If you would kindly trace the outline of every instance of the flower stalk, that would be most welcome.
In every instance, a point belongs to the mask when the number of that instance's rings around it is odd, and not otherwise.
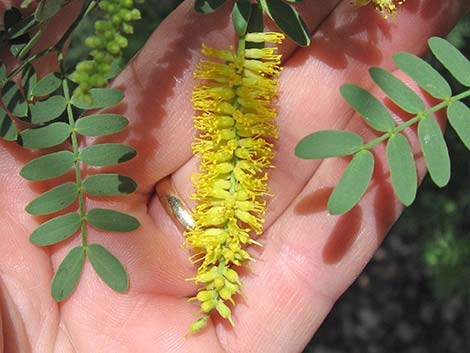
[[[272,107],[272,99],[277,96],[278,86],[276,79],[281,71],[280,63],[281,55],[277,54],[277,47],[257,49],[245,49],[245,42],[280,43],[284,37],[281,33],[249,33],[239,40],[237,51],[212,49],[203,45],[202,54],[211,59],[202,59],[196,67],[194,78],[206,81],[196,86],[193,95],[193,104],[198,113],[194,118],[195,126],[199,133],[192,146],[194,153],[201,159],[199,171],[192,176],[195,192],[192,197],[197,203],[193,213],[195,226],[186,232],[186,245],[194,252],[189,261],[199,266],[196,276],[189,280],[201,285],[196,296],[189,299],[199,301],[203,316],[191,325],[190,332],[196,332],[207,324],[209,316],[215,311],[233,325],[230,306],[235,304],[234,296],[243,292],[237,269],[242,266],[248,267],[247,262],[256,260],[246,251],[250,244],[262,245],[253,238],[262,234],[266,202],[264,198],[268,191],[266,168],[271,167],[271,161],[274,156],[273,146],[266,138],[277,138],[277,128],[273,121],[277,113]]]

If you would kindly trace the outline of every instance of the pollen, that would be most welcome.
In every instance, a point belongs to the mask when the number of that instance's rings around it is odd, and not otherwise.
[[[373,3],[377,11],[381,13],[384,17],[386,20],[389,16],[394,17],[395,17],[398,6],[403,4],[406,0],[356,0],[356,5],[360,7],[365,6],[370,3]]]
[[[194,77],[204,81],[195,87],[192,98],[196,114],[194,121],[198,134],[192,146],[194,154],[200,158],[199,171],[191,176],[195,191],[191,198],[197,202],[193,214],[195,225],[185,233],[186,238],[185,245],[192,251],[191,262],[198,265],[197,274],[191,280],[200,285],[198,293],[188,300],[199,302],[202,316],[191,325],[190,332],[196,332],[206,325],[209,316],[216,312],[233,325],[231,306],[235,304],[236,295],[242,295],[242,285],[237,272],[241,266],[248,267],[248,262],[256,260],[248,253],[249,245],[261,245],[255,238],[262,233],[266,203],[265,198],[268,194],[266,169],[272,166],[273,144],[267,141],[277,137],[277,128],[274,122],[276,112],[271,103],[278,93],[281,55],[277,54],[277,47],[245,49],[244,44],[237,51],[213,49],[203,45],[202,52],[205,57],[197,64]],[[281,33],[268,32],[264,33],[248,33],[243,40],[255,43],[280,43],[284,37]]]

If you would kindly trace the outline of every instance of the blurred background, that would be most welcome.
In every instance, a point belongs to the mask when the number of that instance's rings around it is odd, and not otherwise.
[[[413,206],[407,209],[388,235],[383,244],[361,275],[336,304],[334,308],[318,332],[306,348],[303,353],[457,353],[470,352],[470,155],[452,130],[448,129],[446,134],[453,166],[451,183],[443,189],[438,189],[427,177],[419,190],[418,196]],[[135,22],[135,33],[130,39],[122,61],[116,63],[116,70],[123,66],[143,45],[148,37],[163,19],[179,4],[182,0],[147,0],[141,6],[143,20]],[[74,36],[68,59],[70,66],[86,55],[88,49],[83,44],[84,38],[93,32],[93,17],[83,23]],[[470,58],[470,14],[467,14],[447,38]],[[444,74],[444,70],[428,55],[428,60]],[[448,76],[453,85],[454,93],[462,89]]]

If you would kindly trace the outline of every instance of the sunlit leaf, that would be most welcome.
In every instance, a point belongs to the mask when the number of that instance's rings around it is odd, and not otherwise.
[[[81,109],[95,109],[107,107],[112,106],[118,103],[122,100],[124,96],[122,92],[118,89],[114,88],[94,88],[89,91],[92,97],[93,104],[89,105],[82,102],[75,96],[72,97],[71,102],[73,105]]]
[[[107,250],[99,244],[90,244],[87,249],[87,254],[93,268],[100,277],[109,287],[118,292],[124,292],[128,290],[129,284],[127,272],[119,260]]]
[[[66,4],[68,0],[43,0],[45,1],[41,1],[36,9],[35,13],[35,17],[37,21],[42,22],[47,20],[54,16],[62,7],[62,6]]]
[[[94,208],[89,210],[87,216],[87,220],[89,224],[98,229],[116,232],[128,232],[134,230],[138,228],[140,224],[136,218],[127,214],[109,209]]]
[[[67,102],[63,96],[58,95],[52,96],[44,100],[36,102],[30,105],[31,118],[30,118],[29,122],[33,124],[39,124],[47,122],[55,119],[61,115],[65,110]]]
[[[307,27],[297,11],[292,6],[287,4],[281,0],[259,0],[258,2],[280,29],[290,38],[298,44],[302,46],[306,46],[310,45],[310,36]]]
[[[26,179],[31,180],[44,180],[56,177],[67,173],[72,167],[74,163],[74,156],[72,152],[68,151],[61,151],[42,156],[32,160],[25,165],[19,174]]]
[[[215,10],[224,4],[227,0],[196,0],[195,3],[194,7],[197,12],[206,14],[214,12]]]
[[[391,113],[385,108],[381,102],[366,90],[352,84],[345,84],[341,86],[340,90],[343,97],[365,120],[370,126],[376,130],[385,132],[394,128],[395,124]]]
[[[128,124],[128,120],[123,116],[115,114],[98,114],[84,117],[78,119],[75,126],[79,134],[86,136],[98,136],[112,134],[120,131],[126,128]]]
[[[129,177],[116,174],[98,174],[96,175],[89,176],[84,180],[83,185],[85,192],[92,195],[105,196],[122,195],[129,194],[135,191],[137,187],[137,185],[133,179]]]
[[[449,181],[451,172],[450,167],[450,161],[447,146],[440,128],[436,121],[430,117],[426,117],[419,122],[418,127],[418,134],[425,161],[431,177],[435,184],[441,187],[445,186]]]
[[[53,72],[51,72],[39,80],[35,86],[33,87],[31,92],[32,96],[46,96],[54,92],[57,88],[61,86],[62,81],[59,77],[57,73]]]
[[[28,106],[22,93],[18,86],[12,81],[7,81],[3,87],[1,91],[1,98],[5,106],[14,116],[19,117],[26,117],[28,110]]]
[[[362,137],[354,133],[338,130],[322,130],[324,131],[319,131],[307,136],[300,141],[296,147],[295,152],[296,156],[306,159],[319,159],[340,156],[350,155],[357,152],[363,144],[363,140]]]
[[[68,124],[61,122],[57,122],[45,126],[23,130],[20,134],[21,138],[19,143],[24,147],[30,149],[40,149],[58,145],[66,140],[70,134],[70,127]]]
[[[0,137],[8,141],[13,141],[17,139],[18,135],[18,131],[15,124],[10,118],[5,110],[1,107],[0,108]]]
[[[59,266],[53,278],[51,288],[51,295],[56,302],[63,301],[73,292],[77,285],[82,271],[85,257],[85,253],[82,246],[77,246],[70,251]]]
[[[27,212],[33,215],[41,215],[50,214],[56,212],[65,208],[72,204],[75,200],[77,195],[78,190],[76,184],[72,182],[67,182],[52,189],[42,194],[30,202],[26,207]]]
[[[447,113],[448,118],[451,125],[454,129],[466,147],[470,150],[470,109],[463,103],[459,101],[455,101],[448,106]]]
[[[37,228],[33,231],[30,237],[30,241],[34,244],[40,246],[45,246],[54,244],[66,239],[71,236],[77,231],[81,224],[80,215],[77,213],[70,213],[53,218],[42,224]]]
[[[411,89],[389,72],[379,67],[374,67],[369,70],[371,76],[374,81],[394,103],[407,112],[415,114],[419,112],[424,111],[425,107],[423,101]]]
[[[238,0],[234,5],[232,13],[232,22],[235,29],[239,37],[243,37],[246,33],[252,9],[251,4],[249,0]]]
[[[328,201],[328,209],[331,214],[339,214],[347,212],[356,205],[366,190],[372,177],[374,166],[374,158],[371,152],[367,150],[363,150],[356,154],[348,166],[336,187],[334,189]]]
[[[436,57],[447,69],[455,78],[457,80],[466,87],[470,87],[470,61],[456,48],[450,43],[444,39],[437,37],[433,37],[428,40],[429,46],[432,52]]]
[[[417,174],[412,151],[408,141],[402,134],[396,134],[389,139],[387,146],[386,153],[391,175],[392,183],[395,192],[402,203],[407,206],[411,205],[415,198],[417,189]]]
[[[90,165],[97,166],[107,166],[122,163],[128,161],[136,156],[136,151],[131,147],[126,145],[113,143],[108,143],[106,144],[102,144],[94,145],[84,148],[80,153],[80,158],[86,163]]]
[[[431,65],[422,59],[410,53],[399,53],[394,55],[393,59],[398,68],[399,68],[415,81],[416,83],[431,95],[436,98],[444,99],[450,97],[452,94],[451,88],[447,82],[438,71],[434,69]]]

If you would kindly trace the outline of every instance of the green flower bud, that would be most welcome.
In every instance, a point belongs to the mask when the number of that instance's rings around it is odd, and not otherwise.
[[[110,2],[106,0],[103,0],[99,2],[99,6],[102,10],[107,11],[108,7],[110,4]]]
[[[123,23],[122,26],[122,31],[127,34],[132,34],[134,33],[134,29],[133,26],[127,23]]]
[[[218,301],[214,299],[211,299],[206,301],[201,304],[201,310],[204,312],[208,313],[212,311],[216,306]]]
[[[116,43],[116,42],[112,41],[107,44],[106,48],[108,52],[114,55],[116,55],[120,54],[121,50],[120,46]]]
[[[133,0],[120,0],[120,4],[122,7],[131,8],[133,7]]]
[[[115,33],[113,28],[112,30],[108,30],[103,33],[104,38],[108,41],[113,40],[115,37]]]
[[[128,39],[123,36],[119,34],[118,34],[115,39],[116,43],[122,48],[123,48],[127,47],[128,43]]]
[[[137,20],[141,19],[141,14],[139,10],[135,8],[131,10],[132,21],[133,20]]]
[[[206,301],[214,298],[216,294],[217,293],[213,290],[202,290],[204,291],[199,291],[196,296],[197,300],[201,302],[205,302]]]
[[[85,39],[85,45],[91,48],[98,48],[102,47],[103,43],[101,39],[97,36],[91,36]]]
[[[232,297],[232,292],[229,288],[225,287],[223,287],[219,292],[220,297],[225,300],[227,300]]]
[[[86,60],[88,61],[84,61],[77,64],[76,68],[79,72],[80,71],[88,73],[93,71],[95,66],[93,61]]]
[[[95,30],[98,32],[103,32],[109,29],[110,29],[110,23],[106,21],[102,20],[99,20],[95,22]]]
[[[195,333],[197,332],[206,326],[207,322],[208,322],[209,316],[205,316],[201,318],[192,323],[190,327],[190,331],[191,333]]]
[[[111,21],[114,25],[118,25],[121,24],[122,20],[121,16],[117,15],[119,14],[115,14],[111,16]]]
[[[233,283],[237,283],[239,281],[239,277],[237,272],[232,269],[228,268],[224,273],[224,277],[228,279],[229,281]]]
[[[224,287],[225,283],[225,280],[221,277],[219,277],[214,280],[214,287],[218,290],[219,290]]]
[[[226,319],[230,317],[231,316],[231,312],[230,308],[224,303],[225,302],[219,301],[216,306],[216,309],[219,314],[224,318]]]
[[[132,19],[132,14],[130,10],[126,9],[121,9],[119,12],[119,14],[124,21],[127,22],[131,21]]]

